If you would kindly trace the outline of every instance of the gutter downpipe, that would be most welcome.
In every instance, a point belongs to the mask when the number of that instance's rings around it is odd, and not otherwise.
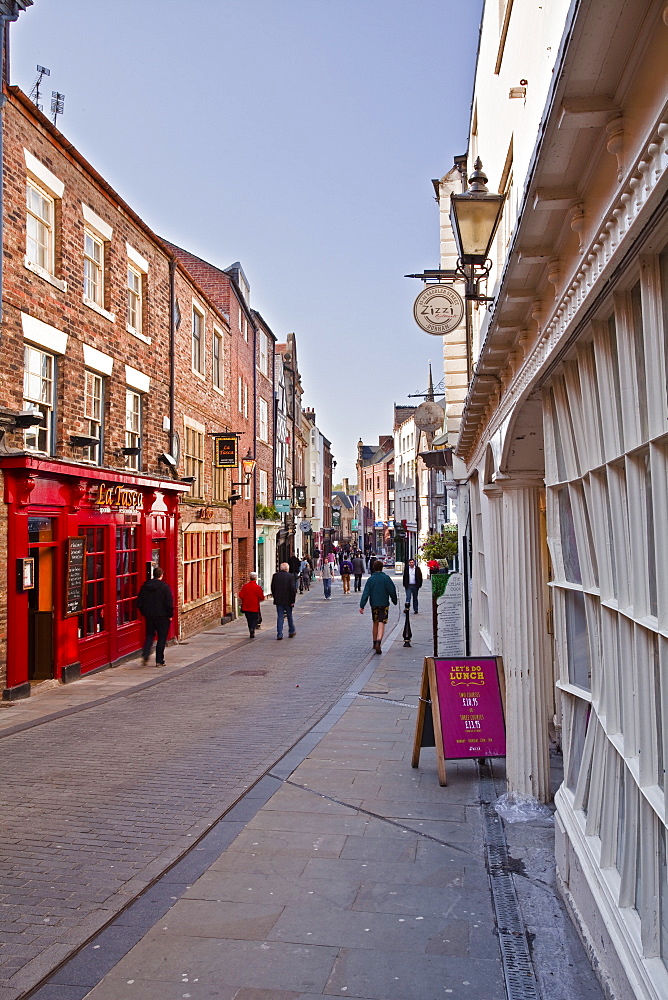
[[[257,386],[257,335],[258,333],[256,323],[252,322],[253,334],[253,451],[253,455],[257,460],[257,413],[258,409]],[[253,568],[257,573],[257,493],[258,471],[256,463],[253,473],[253,489],[252,493],[253,515],[253,550],[252,557]]]
[[[170,454],[175,458],[175,430],[174,426],[175,420],[175,337],[176,333],[175,318],[176,301],[175,290],[175,274],[177,263],[173,256],[169,261],[169,288],[170,310],[169,337],[169,413],[170,435]]]

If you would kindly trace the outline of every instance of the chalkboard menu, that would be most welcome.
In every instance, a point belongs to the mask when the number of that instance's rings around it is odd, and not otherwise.
[[[76,615],[83,611],[84,569],[85,547],[85,539],[81,537],[71,537],[66,540],[67,548],[65,602],[65,617]]]

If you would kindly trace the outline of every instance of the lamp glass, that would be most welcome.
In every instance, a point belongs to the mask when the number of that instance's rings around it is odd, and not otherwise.
[[[450,217],[454,236],[460,258],[464,264],[483,264],[489,256],[489,252],[502,212],[504,195],[496,194],[471,194],[451,195],[451,206]]]
[[[250,451],[247,456],[243,458],[241,462],[243,475],[247,477],[252,476],[256,466],[256,460],[250,456]]]

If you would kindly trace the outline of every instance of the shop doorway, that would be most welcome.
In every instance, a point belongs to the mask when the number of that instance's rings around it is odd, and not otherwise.
[[[164,576],[163,577],[164,581],[171,584],[168,578],[168,570],[166,556],[166,538],[153,538],[151,544],[151,564],[148,568],[147,579],[152,578],[152,570],[158,566],[163,569]]]
[[[28,592],[28,681],[38,681],[54,678],[54,609],[56,546],[54,540],[53,525],[54,519],[49,517],[29,519],[29,557],[34,560],[34,585]]]

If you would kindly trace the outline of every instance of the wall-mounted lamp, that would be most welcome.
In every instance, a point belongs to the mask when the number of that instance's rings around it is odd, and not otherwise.
[[[475,161],[473,173],[469,176],[469,189],[461,194],[452,194],[450,200],[450,217],[455,241],[459,256],[457,271],[466,282],[465,298],[474,301],[491,301],[491,297],[479,295],[479,282],[488,276],[491,266],[489,255],[492,242],[501,217],[505,198],[504,194],[490,194],[486,186],[487,178],[482,169],[482,163],[479,157]]]
[[[243,481],[239,482],[232,482],[231,485],[233,491],[227,501],[233,505],[242,498],[241,493],[234,490],[235,487],[242,487],[248,485],[253,474],[257,463],[252,454],[249,447],[247,454],[241,461],[242,473],[244,477]]]

